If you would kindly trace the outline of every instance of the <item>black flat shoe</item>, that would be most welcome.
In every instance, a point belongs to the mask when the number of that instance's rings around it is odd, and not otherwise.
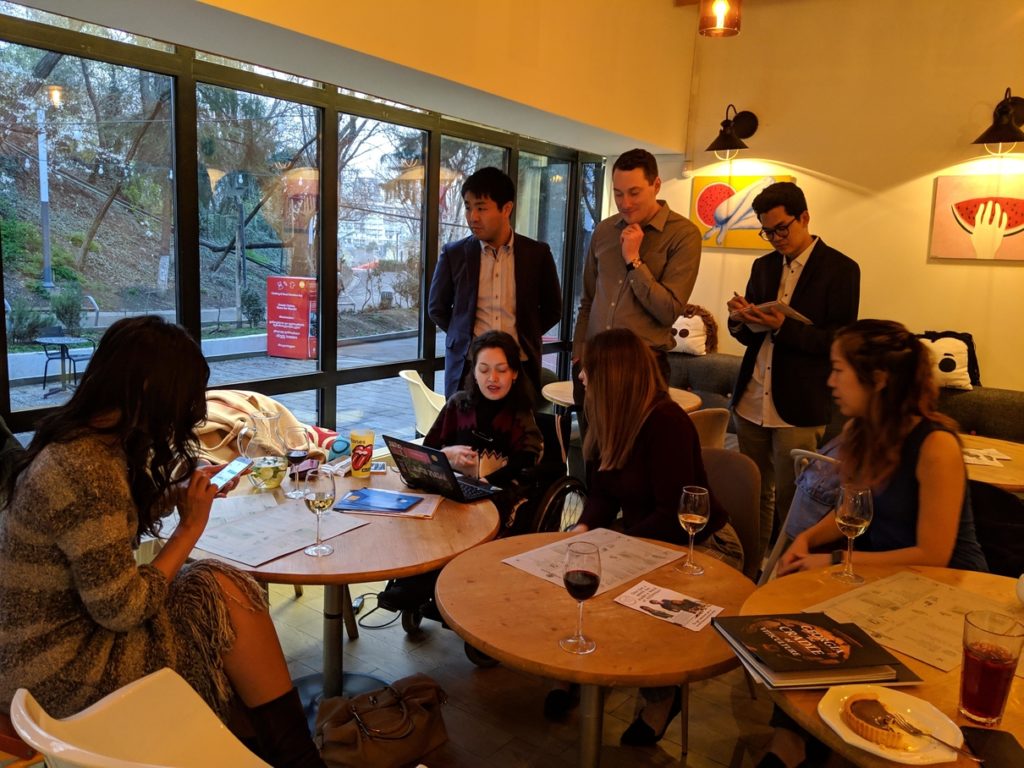
[[[564,720],[568,715],[570,711],[578,706],[580,697],[578,684],[571,684],[569,689],[559,688],[553,689],[546,694],[543,711],[545,719],[556,721]]]
[[[663,725],[660,732],[655,732],[651,726],[643,719],[643,710],[624,732],[620,738],[620,744],[627,746],[653,746],[663,737],[670,723],[681,711],[681,689],[677,687],[674,693],[668,716]]]

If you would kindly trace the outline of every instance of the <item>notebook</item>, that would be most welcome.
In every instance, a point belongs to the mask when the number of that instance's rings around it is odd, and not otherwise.
[[[442,451],[389,436],[382,435],[404,481],[411,487],[418,488],[438,493],[448,498],[462,502],[472,502],[489,496],[502,489],[495,486],[456,474]]]

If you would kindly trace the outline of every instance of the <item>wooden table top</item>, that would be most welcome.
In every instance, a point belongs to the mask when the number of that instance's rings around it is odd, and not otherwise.
[[[983,449],[994,448],[1010,456],[1011,460],[1002,462],[1002,467],[993,467],[970,464],[966,465],[969,479],[985,482],[1015,493],[1024,492],[1024,444],[1015,442],[980,436],[961,434],[960,437],[965,448]]]
[[[741,614],[752,615],[777,612],[798,612],[804,608],[848,591],[854,588],[832,578],[825,569],[797,573],[770,581],[755,591],[742,606]],[[769,691],[775,702],[809,732],[839,754],[863,768],[890,768],[897,764],[846,744],[817,714],[817,705],[825,691]],[[994,599],[1005,600],[1014,594],[1016,582],[1011,578],[976,572],[924,566],[906,567],[857,565],[855,560],[855,571],[870,582],[903,570],[913,571],[933,580],[949,584]],[[973,724],[957,712],[961,669],[957,668],[946,672],[896,652],[897,657],[923,679],[922,684],[898,688],[903,692],[930,702],[960,726]],[[1010,731],[1024,744],[1024,680],[1015,678],[1000,729]],[[978,765],[961,756],[956,762],[943,763],[944,766],[969,767]]]
[[[702,577],[687,577],[673,570],[678,560],[585,602],[583,632],[597,642],[596,651],[582,657],[561,650],[557,641],[574,633],[578,605],[563,588],[501,562],[504,558],[552,543],[573,534],[556,533],[524,535],[493,541],[460,554],[445,567],[436,586],[437,605],[449,624],[471,645],[516,669],[559,680],[600,685],[650,686],[669,685],[704,679],[728,671],[739,664],[731,650],[710,625],[695,633],[613,602],[614,598],[642,579],[726,608],[722,615],[735,615],[743,601],[753,592],[755,586],[738,571],[706,555],[697,557],[706,570]],[[676,549],[685,549],[662,542],[653,543]]]
[[[420,519],[378,515],[358,516],[369,520],[368,524],[327,540],[334,546],[335,552],[325,557],[309,557],[300,550],[259,566],[251,566],[222,558],[261,580],[278,583],[330,585],[375,581],[424,573],[441,567],[461,552],[493,538],[498,532],[499,516],[492,502],[486,500],[467,505],[444,498],[432,519]],[[348,476],[336,478],[338,495],[354,488],[367,487],[406,490],[397,473],[390,471],[384,475],[371,475],[370,479],[356,480]],[[235,492],[248,492],[250,485],[244,478]],[[285,500],[281,489],[272,490],[279,500]],[[197,556],[216,557],[196,549]],[[331,511],[323,514],[341,514]]]
[[[573,394],[573,381],[559,381],[549,383],[542,388],[543,397],[556,405],[567,407],[574,405]],[[700,408],[702,404],[702,398],[691,391],[670,387],[669,392],[670,397],[687,412],[691,412]]]

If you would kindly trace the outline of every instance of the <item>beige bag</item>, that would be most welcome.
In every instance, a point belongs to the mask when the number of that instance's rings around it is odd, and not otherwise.
[[[321,702],[316,721],[315,741],[328,768],[398,768],[416,763],[421,757],[448,740],[440,706],[448,699],[439,684],[427,675],[417,674],[398,680],[390,686],[353,697],[332,697]]]

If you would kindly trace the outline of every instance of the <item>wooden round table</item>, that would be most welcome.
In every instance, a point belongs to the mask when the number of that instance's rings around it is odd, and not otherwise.
[[[323,696],[339,695],[343,680],[342,653],[344,587],[348,584],[410,576],[438,569],[461,552],[493,538],[498,531],[499,517],[494,504],[487,500],[466,504],[444,499],[431,520],[378,515],[359,516],[369,523],[330,539],[335,551],[326,557],[309,557],[300,550],[258,566],[250,566],[196,550],[196,555],[224,560],[249,573],[258,580],[277,583],[324,586],[323,657]],[[397,473],[389,471],[386,475],[372,475],[369,479],[337,478],[336,487],[339,495],[354,488],[369,487],[405,490]],[[238,492],[244,492],[250,485],[243,479]],[[282,490],[272,491],[279,500],[283,499]]]
[[[1011,457],[1009,461],[1001,460],[1002,466],[996,467],[973,464],[966,464],[968,478],[994,485],[1014,493],[1024,492],[1024,444],[1015,442],[975,435],[959,434],[964,448],[981,449],[994,448]]]
[[[558,381],[549,383],[542,388],[542,394],[545,399],[559,406],[568,407],[574,405],[573,394],[573,381]],[[687,412],[691,412],[701,408],[702,400],[699,395],[687,390],[670,387],[669,392],[670,397]]]
[[[642,579],[725,608],[723,615],[736,614],[741,603],[754,591],[754,584],[738,571],[706,555],[698,558],[706,572],[702,577],[687,577],[674,570],[678,560],[584,603],[584,634],[595,639],[598,648],[586,657],[563,652],[557,642],[575,629],[577,604],[563,588],[502,562],[504,558],[546,545],[573,534],[556,533],[524,535],[490,542],[457,555],[443,570],[436,587],[437,605],[450,626],[470,644],[515,669],[559,680],[581,683],[581,719],[580,766],[596,766],[599,761],[603,707],[601,686],[652,686],[683,685],[724,673],[739,664],[731,650],[710,625],[696,633],[615,603],[614,598]],[[684,695],[683,726],[685,735],[687,709]],[[662,542],[652,542],[672,549],[686,549]]]
[[[742,605],[741,614],[749,615],[795,612],[854,589],[830,577],[828,568],[797,573],[773,580],[758,588]],[[824,693],[821,689],[797,691],[768,691],[773,700],[802,727],[837,753],[861,768],[892,768],[896,763],[870,754],[843,741],[818,715],[817,706]],[[856,565],[854,570],[870,582],[907,569],[939,582],[946,583],[983,596],[1003,601],[1014,594],[1015,580],[985,573],[943,568],[918,566],[911,567]],[[960,667],[946,672],[895,651],[898,658],[923,679],[921,684],[898,689],[932,704],[960,726],[973,724],[958,713]],[[1024,682],[1015,678],[1000,729],[1012,732],[1018,740],[1024,742]],[[977,764],[961,756],[957,761],[942,764],[948,766],[977,768]]]

